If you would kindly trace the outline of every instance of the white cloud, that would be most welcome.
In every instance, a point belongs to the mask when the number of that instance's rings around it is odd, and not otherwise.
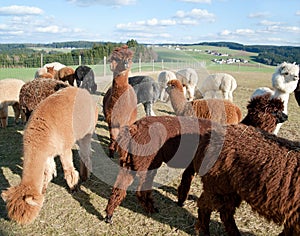
[[[176,12],[176,17],[181,18],[192,19],[203,20],[207,20],[211,22],[214,22],[215,20],[215,16],[214,14],[209,12],[205,9],[199,9],[195,8],[188,12],[187,12],[180,10]]]
[[[296,15],[299,16],[300,16],[300,10],[298,10],[297,12],[296,10]]]
[[[41,15],[43,12],[43,10],[39,8],[35,7],[25,6],[12,5],[10,6],[4,7],[0,7],[0,14],[3,15]]]
[[[255,13],[251,13],[247,16],[250,18],[263,18],[268,16],[270,14],[267,12],[257,12]]]
[[[281,25],[283,23],[279,22],[275,22],[266,20],[262,20],[261,22],[260,20],[260,24],[264,26]]]
[[[227,36],[233,33],[229,30],[224,30],[219,34],[222,36]]]
[[[69,2],[73,4],[75,4],[79,6],[83,6],[98,5],[116,6],[118,6],[131,5],[136,3],[136,0],[66,0]]]
[[[240,35],[252,35],[256,32],[254,30],[250,29],[237,29],[236,31],[235,29],[235,34]]]

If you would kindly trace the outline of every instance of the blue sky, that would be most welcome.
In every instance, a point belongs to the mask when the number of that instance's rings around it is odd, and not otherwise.
[[[48,1],[38,0],[9,0],[2,3],[0,7],[0,43],[46,43],[83,40],[94,41],[126,42],[131,39],[135,39],[140,43],[196,43],[206,41],[230,41],[248,45],[261,44],[300,46],[300,0],[173,0],[52,0]]]

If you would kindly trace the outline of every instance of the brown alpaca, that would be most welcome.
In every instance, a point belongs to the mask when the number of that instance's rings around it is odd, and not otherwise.
[[[245,117],[241,122],[241,123],[246,125],[255,127],[265,131],[271,133],[275,130],[277,124],[285,122],[287,119],[287,115],[283,113],[284,108],[284,104],[281,99],[277,98],[272,98],[271,100],[271,95],[266,94],[264,95],[255,97],[251,99],[247,106],[248,113]],[[178,205],[183,206],[188,194],[192,181],[194,177],[197,172],[194,168],[194,164],[190,163],[183,173],[181,182],[178,188]]]
[[[111,63],[110,67],[113,72],[113,78],[112,87],[108,89],[103,99],[103,110],[105,119],[108,124],[110,136],[109,155],[112,159],[114,157],[115,147],[115,141],[119,133],[120,128],[127,125],[131,125],[136,119],[137,115],[137,98],[135,93],[132,87],[128,82],[128,75],[132,62],[133,53],[129,50],[126,45],[115,49],[110,57],[110,61]]]
[[[203,185],[203,191],[197,202],[198,210],[198,220],[195,225],[196,233],[202,232],[205,235],[209,235],[209,225],[211,212],[217,210],[228,234],[229,235],[240,235],[239,231],[235,223],[234,215],[236,207],[239,207],[242,201],[246,201],[254,211],[268,220],[274,222],[279,225],[284,225],[283,232],[279,235],[290,236],[296,236],[300,235],[300,166],[300,161],[299,142],[293,142],[243,124],[230,125],[226,128],[224,133],[213,130],[200,138],[199,146],[193,161],[194,169],[200,174]],[[204,159],[214,159],[215,162],[206,174],[201,172],[205,167]],[[209,149],[208,145],[213,146],[219,153],[206,151]]]
[[[123,129],[119,136],[117,141],[120,158],[120,168],[119,173],[106,208],[106,221],[111,222],[113,213],[116,207],[120,205],[122,201],[125,197],[127,188],[131,185],[135,176],[138,176],[140,180],[136,195],[144,208],[147,212],[152,213],[156,211],[151,193],[152,184],[158,168],[165,162],[168,166],[178,168],[184,168],[190,166],[199,142],[199,134],[203,134],[213,127],[219,127],[220,123],[215,123],[209,120],[205,120],[201,121],[201,125],[198,124],[198,119],[191,117],[186,117],[180,116],[176,117],[168,116],[162,116],[158,117],[146,117],[139,120],[129,127]],[[282,113],[283,105],[282,101],[278,99],[268,100],[261,98],[262,102],[277,103],[278,107],[271,105],[272,109],[257,109],[257,113],[252,112],[251,115],[262,118],[267,117],[268,122],[273,120],[275,128],[277,120],[277,116],[281,117]],[[192,172],[190,182],[195,172]],[[257,119],[251,119],[248,121],[254,121]],[[254,123],[250,125],[257,126]],[[189,186],[186,193],[187,196]],[[272,120],[269,116],[273,117]]]
[[[90,152],[91,138],[94,130],[98,115],[96,104],[87,90],[73,87],[68,87],[57,92],[51,95],[41,102],[32,114],[30,119],[24,132],[23,141],[24,148],[23,153],[24,158],[22,178],[20,184],[7,190],[2,192],[2,197],[6,203],[9,218],[21,224],[27,224],[32,222],[38,215],[43,204],[45,194],[48,184],[56,173],[54,157],[59,156],[63,167],[65,180],[72,191],[78,183],[79,176],[73,165],[72,148],[77,140],[80,149],[79,152],[81,159],[80,173],[83,180],[88,179],[88,173],[87,166],[90,167]]]
[[[224,124],[236,124],[240,122],[242,118],[242,113],[239,107],[230,101],[223,99],[199,99],[191,101],[187,101],[185,97],[182,83],[178,80],[170,80],[167,84],[167,88],[166,90],[169,95],[170,100],[173,108],[176,114],[180,116],[194,116],[199,118],[203,118],[210,119],[217,122]]]
[[[25,112],[26,118],[27,122],[32,112],[42,100],[61,89],[69,86],[68,84],[61,81],[53,80],[54,79],[39,78],[41,79],[36,79],[28,82],[23,85],[20,91],[19,97],[19,101],[21,109]]]
[[[75,70],[73,68],[69,67],[65,66],[67,67],[64,67],[58,70],[56,74],[55,72],[54,79],[64,81],[62,82],[66,82],[66,81],[72,86],[74,86],[75,74]]]

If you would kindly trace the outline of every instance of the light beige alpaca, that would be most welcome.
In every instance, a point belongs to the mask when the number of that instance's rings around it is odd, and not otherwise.
[[[88,176],[88,171],[86,166],[90,166],[91,138],[94,130],[98,115],[96,104],[92,97],[87,90],[73,87],[68,87],[51,95],[41,102],[31,117],[24,132],[23,140],[24,150],[24,158],[22,178],[20,184],[7,190],[2,192],[2,197],[6,203],[9,218],[21,224],[27,224],[32,222],[38,215],[43,204],[45,194],[48,184],[56,174],[56,169],[54,159],[55,156],[60,156],[66,182],[72,191],[78,183],[79,176],[73,165],[72,148],[77,140],[80,149],[79,152],[81,159],[81,175],[84,181]]]
[[[240,122],[242,118],[242,113],[239,107],[233,103],[228,100],[224,99],[198,99],[191,101],[187,101],[184,94],[183,86],[179,80],[170,80],[167,84],[167,88],[166,90],[169,95],[172,106],[177,116],[194,116],[194,117],[210,119],[217,122],[224,124],[236,124]]]
[[[1,125],[4,129],[8,124],[8,106],[12,106],[14,111],[15,117],[15,122],[17,123],[21,113],[21,118],[24,123],[25,121],[25,116],[24,112],[21,111],[19,103],[19,95],[21,88],[25,83],[24,81],[17,79],[2,79],[4,80],[0,80],[0,113]]]

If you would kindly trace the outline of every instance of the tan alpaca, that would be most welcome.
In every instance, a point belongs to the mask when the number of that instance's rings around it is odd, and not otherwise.
[[[51,95],[41,102],[32,114],[30,119],[24,132],[23,140],[24,150],[24,158],[22,178],[20,184],[7,190],[2,192],[2,197],[6,203],[9,218],[21,224],[31,223],[38,215],[43,204],[45,192],[48,184],[56,174],[56,169],[54,159],[58,154],[63,167],[65,180],[72,191],[78,183],[79,176],[73,165],[72,148],[77,140],[80,149],[79,154],[81,158],[81,162],[89,166],[91,138],[94,130],[98,115],[96,104],[92,97],[87,90],[73,87],[68,87]],[[83,180],[88,177],[88,172],[86,167],[81,164],[81,172]]]

